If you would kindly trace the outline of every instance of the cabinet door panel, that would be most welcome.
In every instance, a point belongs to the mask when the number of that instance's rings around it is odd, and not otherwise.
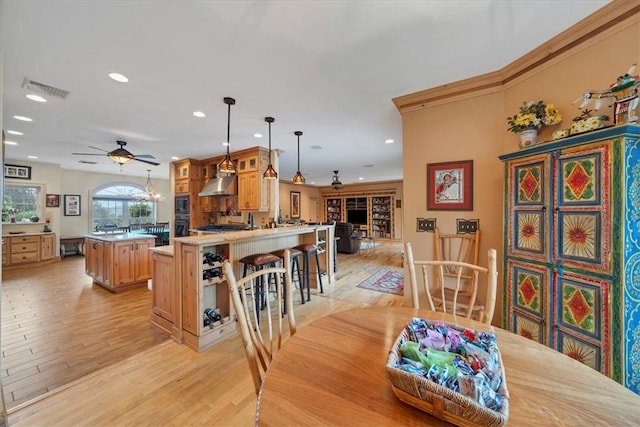
[[[554,217],[556,236],[554,251],[556,259],[561,261],[564,267],[608,274],[612,274],[612,261],[610,257],[611,244],[611,217],[613,213],[610,208],[610,163],[611,145],[606,143],[588,145],[575,149],[568,149],[561,152],[557,159],[556,180],[559,189],[554,192],[557,215]]]
[[[569,273],[557,275],[555,287],[556,301],[553,318],[556,322],[555,329],[555,348],[575,359],[592,367],[609,376],[608,358],[610,318],[608,301],[611,284],[609,281],[590,278]]]
[[[509,322],[508,327],[513,332],[544,344],[549,343],[549,327],[547,322],[550,302],[550,270],[545,266],[509,260],[507,266],[507,293],[509,312],[507,317]]]
[[[550,201],[548,183],[550,159],[547,155],[535,157],[521,161],[510,162],[508,167],[507,196],[511,202],[507,217],[509,233],[507,237],[507,255],[521,257],[542,262],[550,262],[550,244],[548,240]]]

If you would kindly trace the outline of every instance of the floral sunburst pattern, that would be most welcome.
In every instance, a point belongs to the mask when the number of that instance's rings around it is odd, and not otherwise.
[[[596,235],[597,227],[597,214],[564,214],[562,217],[562,255],[564,256],[587,259],[587,260],[596,261],[597,251],[597,242],[598,236]]]
[[[537,323],[520,315],[516,315],[515,324],[516,322],[516,333],[524,337],[540,343],[544,344],[540,339],[540,335],[539,331],[540,325]]]
[[[543,248],[543,240],[541,226],[541,213],[528,213],[517,212],[517,249],[534,252],[541,252]]]
[[[580,341],[574,339],[564,334],[562,341],[562,345],[561,352],[574,359],[598,371],[600,371],[597,360],[597,348],[588,345]]]

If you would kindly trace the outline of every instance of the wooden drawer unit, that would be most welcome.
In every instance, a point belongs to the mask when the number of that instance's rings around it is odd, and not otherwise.
[[[10,252],[10,264],[16,264],[30,262],[36,262],[40,259],[38,253],[39,247],[39,236],[24,236],[22,237],[11,237]]]

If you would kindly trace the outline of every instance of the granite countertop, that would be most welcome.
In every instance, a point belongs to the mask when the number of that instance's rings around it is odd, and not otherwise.
[[[156,253],[162,255],[173,256],[174,252],[174,246],[172,245],[166,245],[164,246],[160,246],[149,248],[149,249],[152,253]]]
[[[214,244],[246,240],[272,238],[289,235],[294,235],[314,232],[316,230],[325,230],[333,226],[331,225],[301,225],[297,226],[284,226],[268,229],[263,229],[245,230],[221,233],[201,232],[197,236],[181,237],[176,238],[173,240],[186,244]]]
[[[99,232],[85,235],[86,238],[110,242],[125,241],[129,241],[145,239],[155,239],[154,235],[147,234],[133,233],[109,233]]]
[[[41,232],[29,232],[9,233],[3,233],[2,236],[3,238],[8,237],[13,237],[32,236],[36,236],[54,234],[51,232],[45,232],[39,231]]]

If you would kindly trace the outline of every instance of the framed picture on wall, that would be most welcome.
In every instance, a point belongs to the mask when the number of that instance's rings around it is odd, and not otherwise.
[[[46,194],[46,206],[47,208],[52,207],[60,207],[60,195],[58,194]]]
[[[4,164],[4,178],[31,180],[31,166],[24,166],[9,164]]]
[[[81,214],[80,195],[64,195],[64,216],[80,216]]]
[[[296,192],[292,191],[290,193],[290,210],[291,218],[300,218],[300,192]]]
[[[458,161],[427,164],[427,210],[448,210],[469,211],[473,210],[473,160]]]

